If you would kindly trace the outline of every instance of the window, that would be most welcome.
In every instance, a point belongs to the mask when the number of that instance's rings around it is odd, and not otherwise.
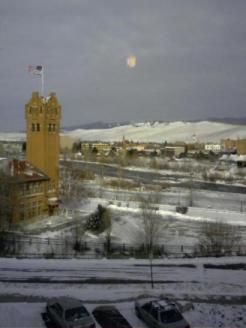
[[[36,128],[37,131],[40,131],[40,125],[41,124],[37,123]]]
[[[57,303],[56,303],[50,307],[53,308],[54,312],[55,310],[57,314],[58,314],[61,318],[63,314],[63,310],[61,306]]]
[[[85,317],[87,317],[90,315],[84,307],[78,307],[76,308],[68,309],[65,313],[65,319],[68,321],[75,321]]]
[[[170,323],[182,320],[183,318],[181,314],[175,309],[171,310],[161,312],[161,321],[164,323]]]
[[[32,131],[35,131],[35,125],[36,124],[32,123]]]
[[[143,306],[142,307],[146,312],[150,312],[151,308],[151,303],[149,303],[151,302],[147,303]]]

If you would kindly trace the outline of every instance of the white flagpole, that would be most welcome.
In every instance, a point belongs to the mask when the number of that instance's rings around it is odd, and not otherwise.
[[[42,66],[41,79],[41,95],[44,96],[44,66]]]

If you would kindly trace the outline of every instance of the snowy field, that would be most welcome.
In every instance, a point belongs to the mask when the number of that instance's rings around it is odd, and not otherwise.
[[[146,327],[135,315],[133,305],[135,299],[151,296],[164,297],[169,297],[185,307],[189,305],[183,313],[192,327],[245,327],[246,323],[245,284],[245,268],[236,270],[226,269],[205,269],[203,265],[207,263],[219,265],[225,264],[230,265],[238,263],[246,265],[246,257],[239,258],[205,259],[162,260],[154,261],[154,274],[155,288],[151,289],[149,281],[150,277],[148,261],[132,260],[119,261],[113,260],[26,260],[1,259],[0,264],[0,327],[44,327],[40,314],[44,311],[46,299],[56,296],[69,296],[82,299],[90,311],[97,305],[106,303],[116,305],[134,327]],[[50,278],[45,282],[40,280]]]
[[[56,254],[67,254],[71,256],[76,253],[72,250],[72,242],[75,241],[78,227],[79,229],[79,238],[82,242],[86,242],[90,249],[83,255],[86,257],[96,256],[96,249],[103,251],[103,244],[105,241],[105,233],[97,235],[87,231],[84,233],[82,228],[88,217],[88,215],[96,210],[98,203],[108,207],[112,214],[112,243],[131,245],[141,244],[143,239],[143,228],[141,216],[139,208],[140,204],[136,201],[127,201],[109,200],[114,191],[109,191],[108,198],[89,198],[78,206],[74,220],[72,215],[67,217],[63,216],[58,216],[41,220],[25,226],[25,230],[27,237],[25,244],[18,249],[19,255],[24,254],[50,254],[54,252]],[[246,216],[245,212],[234,211],[222,209],[216,209],[204,207],[190,207],[187,214],[176,213],[176,205],[164,205],[156,204],[157,212],[161,216],[162,230],[158,238],[158,243],[165,246],[166,250],[177,252],[176,247],[180,248],[184,246],[184,253],[190,253],[193,247],[198,245],[201,241],[204,222],[222,222],[237,226],[240,232],[241,238],[241,246],[245,248],[246,234]],[[222,193],[219,198],[219,193],[212,192],[209,197],[213,197],[217,202],[217,205],[220,201],[223,209],[223,201],[229,209],[238,199],[239,195],[235,194]],[[206,200],[201,203],[206,206]],[[28,241],[34,236],[32,242]],[[206,193],[202,193],[201,198]],[[40,238],[40,243],[36,238]]]

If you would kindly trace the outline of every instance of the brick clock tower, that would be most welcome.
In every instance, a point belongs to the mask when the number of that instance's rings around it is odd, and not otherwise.
[[[48,97],[41,97],[38,92],[33,92],[31,98],[25,106],[25,112],[27,136],[26,149],[26,160],[32,164],[48,176],[50,180],[47,183],[45,192],[47,200],[47,210],[51,215],[58,205],[59,183],[59,151],[60,147],[59,136],[61,113],[61,107],[56,97],[56,93],[50,93]]]

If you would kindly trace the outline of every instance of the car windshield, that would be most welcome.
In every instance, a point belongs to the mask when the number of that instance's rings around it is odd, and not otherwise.
[[[89,316],[89,314],[85,308],[83,307],[76,307],[78,308],[74,308],[66,310],[65,315],[65,319],[68,321],[75,321],[85,317]]]
[[[176,310],[172,309],[173,310],[163,311],[161,313],[161,321],[164,323],[169,323],[178,321],[183,319],[182,315]]]

